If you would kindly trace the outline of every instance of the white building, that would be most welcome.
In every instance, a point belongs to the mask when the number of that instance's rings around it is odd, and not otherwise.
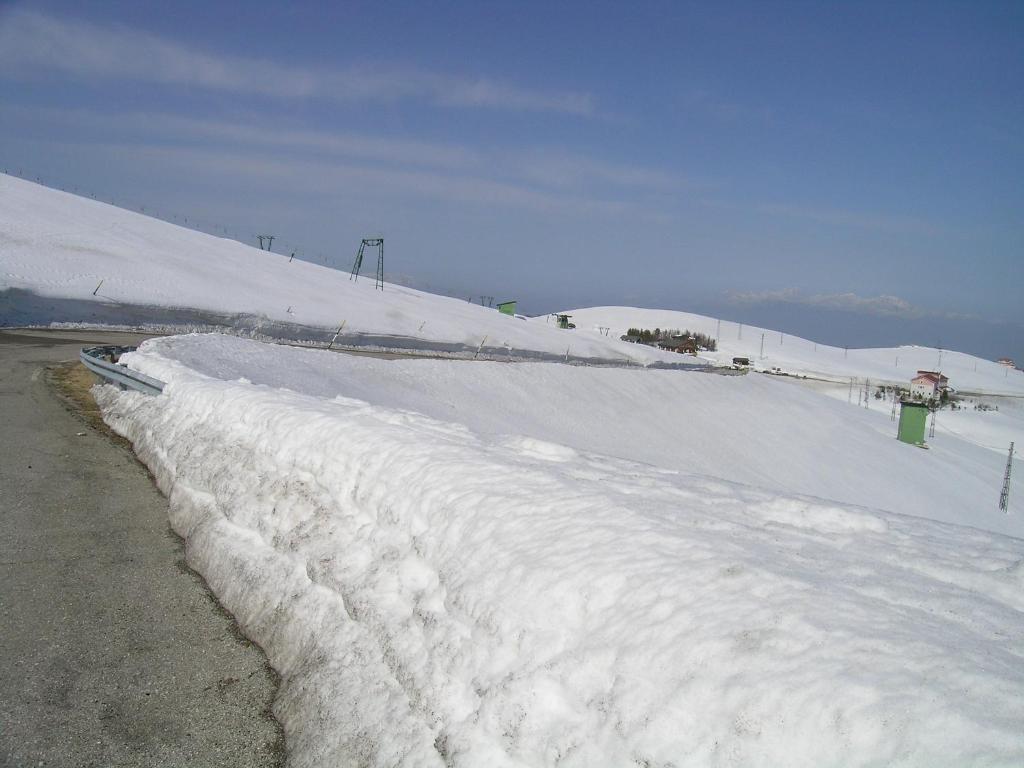
[[[934,399],[940,397],[943,390],[948,389],[948,378],[939,372],[925,371],[918,371],[918,374],[911,381],[910,392],[912,396],[924,399]]]

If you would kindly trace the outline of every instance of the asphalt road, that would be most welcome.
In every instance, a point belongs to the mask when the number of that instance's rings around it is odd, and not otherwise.
[[[280,726],[268,713],[277,682],[260,649],[246,641],[197,576],[186,567],[181,540],[168,528],[167,503],[125,444],[112,439],[104,427],[75,411],[48,381],[48,366],[76,358],[80,347],[90,344],[134,344],[144,337],[116,333],[0,331],[0,766],[271,766],[283,764],[284,750]]]

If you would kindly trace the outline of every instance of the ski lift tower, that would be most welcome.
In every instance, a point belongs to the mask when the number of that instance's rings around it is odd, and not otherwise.
[[[384,261],[383,248],[384,240],[381,236],[380,238],[363,238],[360,245],[350,276],[350,280],[357,280],[361,269],[364,253],[367,247],[374,248],[378,248],[378,257],[375,284],[375,289],[378,288],[383,291],[384,283]]]
[[[1008,513],[1010,484],[1014,447],[1014,442],[1011,442],[1009,452],[999,503],[1000,510]]]

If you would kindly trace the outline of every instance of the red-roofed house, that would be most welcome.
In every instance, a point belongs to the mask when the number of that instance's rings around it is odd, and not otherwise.
[[[927,371],[923,371],[919,370],[917,375],[911,381],[910,392],[912,396],[928,399],[938,398],[944,390],[948,388],[948,378],[939,372]]]

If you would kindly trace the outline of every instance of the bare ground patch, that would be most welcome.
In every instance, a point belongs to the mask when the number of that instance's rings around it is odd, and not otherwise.
[[[48,367],[45,373],[46,381],[68,410],[82,420],[89,426],[105,435],[114,442],[130,451],[132,447],[126,439],[116,433],[103,421],[102,414],[91,392],[91,388],[98,383],[98,379],[81,362],[76,361],[56,364]]]

